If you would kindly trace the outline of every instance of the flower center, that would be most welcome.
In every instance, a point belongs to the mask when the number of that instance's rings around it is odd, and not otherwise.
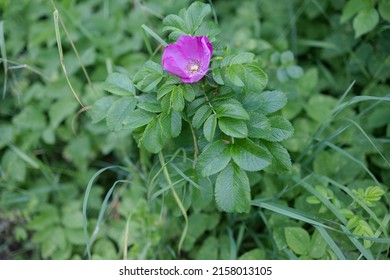
[[[201,67],[202,65],[200,61],[195,59],[191,59],[193,60],[190,60],[185,69],[187,73],[189,73],[192,77],[195,73],[196,74],[201,72]]]

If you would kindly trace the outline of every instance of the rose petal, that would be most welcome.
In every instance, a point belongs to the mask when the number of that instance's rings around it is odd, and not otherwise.
[[[186,35],[181,35],[175,44],[171,44],[166,47],[163,54],[162,61],[163,69],[174,75],[179,76],[184,83],[191,83],[199,81],[207,72],[209,70],[209,66],[213,51],[213,47],[206,36],[196,36],[194,37]],[[199,74],[193,70],[192,74],[188,69],[189,65],[194,65],[194,61],[200,64]]]
[[[172,74],[177,75],[181,77],[187,77],[188,73],[185,71],[185,67],[186,67],[188,63],[188,59],[184,57],[183,58],[183,54],[178,46],[171,44],[172,45],[168,45],[164,51],[162,59],[162,63],[163,69],[167,71]]]

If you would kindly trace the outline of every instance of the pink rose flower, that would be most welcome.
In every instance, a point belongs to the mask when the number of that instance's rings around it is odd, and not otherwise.
[[[162,63],[163,69],[170,73],[179,77],[182,82],[187,83],[193,83],[198,81],[205,76],[208,70],[213,51],[213,47],[206,36],[196,36],[194,37],[182,34],[174,44],[169,44],[165,49],[162,58]]]

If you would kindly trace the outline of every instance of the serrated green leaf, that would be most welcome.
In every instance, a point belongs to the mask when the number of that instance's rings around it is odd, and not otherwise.
[[[158,89],[157,94],[157,99],[159,100],[163,97],[168,93],[173,91],[173,90],[176,86],[175,84],[171,84],[167,83],[165,84]]]
[[[272,162],[270,166],[268,167],[267,171],[274,173],[278,173],[285,172],[290,170],[292,166],[292,164],[290,156],[288,152],[281,144],[273,142],[265,142],[264,144],[270,153],[272,158]]]
[[[180,114],[174,111],[172,111],[168,113],[165,112],[161,114],[159,119],[159,123],[161,127],[161,130],[165,138],[174,138],[180,135],[181,130],[182,126],[182,120]]]
[[[164,144],[162,132],[161,127],[157,118],[155,118],[151,121],[150,121],[146,127],[142,137],[140,140],[140,142],[144,148],[148,151],[152,153],[158,153],[162,149]]]
[[[222,77],[222,70],[219,68],[214,68],[212,71],[213,78],[216,83],[220,85],[224,85],[224,81]]]
[[[246,110],[245,110],[240,102],[234,99],[229,99],[231,100],[225,100],[221,102],[216,104],[214,107],[215,110],[218,118],[225,117],[227,117],[240,120],[248,120],[249,116]]]
[[[201,172],[202,176],[206,177],[214,174],[224,169],[229,162],[231,158],[229,147],[221,140],[215,142],[208,145],[198,158],[197,167]]]
[[[210,115],[212,112],[212,111],[211,107],[207,104],[205,104],[198,109],[193,117],[192,122],[193,127],[196,129],[200,128],[205,121]]]
[[[194,100],[193,102],[189,103],[186,109],[188,117],[189,116],[193,116],[196,112],[201,106],[206,104],[206,99],[203,97],[202,97]]]
[[[257,92],[245,92],[242,96],[242,104],[245,109],[250,113],[252,111],[257,111],[260,106],[262,102],[261,98],[260,100],[261,93]]]
[[[187,29],[190,33],[190,34],[194,34],[197,29],[199,28],[205,16],[211,12],[211,8],[210,5],[202,3],[197,1],[190,5],[190,7],[185,11],[184,16],[184,21],[186,25]]]
[[[229,63],[230,65],[237,64],[243,64],[252,63],[255,57],[256,56],[252,53],[247,52],[243,52],[241,53],[236,55],[232,57],[232,58]]]
[[[263,138],[268,134],[271,132],[271,127],[269,119],[264,115],[259,113],[253,112],[249,112],[250,119],[247,123],[248,129],[248,133],[249,137],[259,138]]]
[[[136,109],[125,118],[123,122],[124,128],[129,129],[137,129],[135,128],[141,127],[149,123],[155,116],[155,114],[153,113],[148,112],[141,109]]]
[[[167,16],[166,16],[163,21],[163,24],[167,26],[165,27],[164,27],[163,31],[183,31],[184,33],[188,33],[188,31],[185,23],[183,19],[176,15],[172,14]]]
[[[172,113],[171,111],[171,137],[174,138],[179,136],[181,132],[182,126],[182,119],[179,113],[173,111]]]
[[[259,102],[259,106],[255,110],[259,113],[265,114],[269,114],[275,112],[279,110],[285,106],[287,102],[287,99],[284,93],[277,91],[266,91],[262,93],[261,93],[259,97],[258,96]]]
[[[245,172],[235,164],[228,164],[225,168],[218,176],[216,182],[215,189],[215,193],[216,201],[218,206],[222,211],[229,212],[234,212],[241,213],[248,212],[250,208],[250,189],[249,180]]]
[[[287,244],[296,254],[301,255],[306,255],[309,253],[310,247],[310,236],[307,232],[307,231],[302,228],[298,227],[286,227],[284,231],[285,231],[285,235]]]
[[[184,87],[183,91],[185,100],[189,101],[187,102],[192,102],[195,98],[196,94],[195,90],[192,85],[188,84],[185,84]]]
[[[355,38],[357,38],[364,34],[368,33],[369,32],[374,29],[379,22],[379,17],[378,13],[374,7],[363,10],[359,11],[359,12],[353,21],[353,27],[355,31]]]
[[[128,76],[122,73],[110,73],[103,85],[103,89],[111,93],[122,96],[135,95],[135,90],[134,86],[132,82]]]
[[[220,63],[220,67],[222,67],[231,66],[236,64],[238,65],[252,63],[255,57],[256,56],[252,53],[247,52],[243,52],[236,55],[230,55],[223,58]]]
[[[271,159],[267,151],[262,147],[256,144],[248,139],[239,140],[237,139],[231,147],[231,155],[234,161],[238,166],[244,170],[249,171],[259,171],[267,167],[271,163]]]
[[[250,64],[248,65],[244,65],[245,71],[245,86],[248,91],[259,91],[263,90],[266,85],[268,81],[268,77],[266,73],[256,65],[254,64]]]
[[[364,195],[365,199],[371,202],[379,201],[381,198],[385,193],[380,187],[376,186],[369,186],[365,191]]]
[[[163,70],[161,64],[157,63],[153,61],[149,60],[144,65],[144,69],[148,71],[150,73],[154,73],[158,74],[163,75]]]
[[[203,128],[204,135],[207,140],[207,141],[212,142],[215,134],[217,123],[217,119],[215,115],[213,114],[208,117],[208,118],[205,122]]]
[[[176,31],[172,31],[169,35],[170,36],[168,36],[171,41],[177,41],[178,38],[183,35],[187,35],[189,34],[185,32],[180,30],[174,30]],[[163,28],[163,31],[168,30],[167,28]]]
[[[115,132],[117,132],[121,130],[123,126],[123,121],[127,118],[130,113],[134,111],[135,106],[137,105],[137,100],[133,97],[129,96],[127,97],[123,97],[115,101],[112,105],[107,114],[106,122],[109,129]]]
[[[245,85],[243,80],[239,77],[243,77],[245,76],[244,71],[245,71],[242,65],[236,64],[230,66],[226,69],[226,73],[230,81],[235,85],[239,87],[243,87]]]
[[[269,118],[271,129],[272,130],[265,130],[264,133],[264,137],[259,137],[272,142],[279,142],[284,140],[288,138],[293,134],[294,130],[291,124],[288,120],[281,116],[273,116]]]
[[[147,61],[144,65],[142,70],[138,72],[137,73],[134,77],[134,82],[136,83],[136,87],[142,91],[146,92],[150,92],[153,91],[160,81],[162,80],[163,76],[163,71],[161,65],[156,63],[152,61]]]
[[[93,124],[94,123],[96,123],[104,119],[107,115],[109,109],[117,98],[113,96],[106,96],[96,101],[91,110],[91,115]]]
[[[207,36],[208,38],[212,38],[216,36],[220,33],[221,29],[220,31],[219,25],[212,21],[203,21],[195,33],[196,36]]]
[[[160,106],[162,110],[162,112],[168,113],[172,110],[171,97],[171,93],[166,94],[163,98],[162,98],[160,102]]]
[[[248,133],[248,130],[246,125],[244,121],[230,118],[219,118],[218,123],[218,125],[221,131],[227,135],[237,138],[243,138],[247,137]]]
[[[171,94],[171,102],[173,110],[180,112],[184,109],[185,105],[184,95],[182,87],[176,86],[173,90]]]
[[[142,81],[142,84],[139,86],[138,87],[145,92],[150,92],[154,90],[154,89],[161,80],[162,80],[163,76],[161,74],[155,73],[153,73],[146,76],[145,77]]]
[[[156,99],[156,95],[154,94],[143,94],[138,97],[138,102],[137,107],[146,111],[154,113],[158,113],[161,112],[161,107],[160,102]]]

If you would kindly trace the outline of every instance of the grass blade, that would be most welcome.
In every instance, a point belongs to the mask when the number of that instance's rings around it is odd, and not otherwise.
[[[174,198],[182,213],[185,220],[185,225],[181,236],[180,239],[178,247],[178,252],[182,251],[181,250],[182,245],[187,234],[188,226],[188,217],[185,209],[180,199],[177,194],[171,181],[170,177],[162,152],[160,151],[158,155],[159,157],[160,163],[163,169],[163,172],[174,197]]]
[[[15,146],[11,144],[7,146],[17,154],[20,158],[26,162],[31,166],[36,169],[39,169],[39,164],[25,153],[21,150]]]
[[[144,41],[146,48],[151,58],[153,56],[153,52],[150,41],[146,33],[145,29],[141,29],[141,31]]]
[[[68,84],[72,92],[79,104],[83,107],[85,107],[84,106],[79,97],[75,91],[71,83],[67,74],[67,70],[64,62],[64,58],[61,40],[61,38],[58,21],[59,21],[59,17],[58,10],[55,10],[53,13],[54,22],[56,38],[58,48],[60,59],[60,63],[65,76]]]
[[[377,179],[373,173],[367,168],[363,162],[357,159],[353,156],[344,150],[340,148],[332,143],[328,142],[325,142],[326,146],[327,146],[338,152],[348,158],[362,167],[367,173],[375,182],[378,185],[380,185]]]
[[[251,205],[266,209],[294,219],[298,220],[317,226],[333,230],[334,229],[326,225],[316,221],[313,219],[309,218],[303,213],[292,208],[272,203],[265,202],[258,200],[252,200]]]
[[[310,177],[310,175],[303,179],[304,180],[299,180],[299,178],[293,176],[293,180],[300,185],[310,193],[317,197],[339,220],[344,224],[348,223],[346,219],[342,214],[329,200],[323,196],[318,191],[305,181],[306,180]]]
[[[88,258],[91,259],[90,242],[90,238],[88,232],[87,206],[88,202],[88,201],[93,184],[96,178],[101,174],[107,170],[109,170],[117,168],[124,169],[123,167],[119,166],[108,166],[97,171],[92,177],[89,181],[85,192],[82,208],[84,232],[86,240],[86,244],[87,248],[86,247]]]
[[[104,215],[106,211],[108,203],[108,201],[110,198],[116,186],[120,183],[131,183],[131,181],[125,180],[118,180],[114,182],[114,183],[107,193],[102,204],[101,208],[99,212],[98,219],[94,230],[89,241],[89,246],[87,247],[91,248],[99,232],[101,223],[102,223]]]
[[[321,227],[315,226],[316,228],[327,243],[331,249],[340,260],[346,260],[346,259],[340,248],[338,246],[325,229]]]
[[[352,235],[348,234],[349,232],[349,231],[345,226],[341,226],[341,228],[346,234],[350,240],[360,252],[367,260],[374,260],[374,258],[371,252],[367,249],[357,240],[355,236],[350,236]]]
[[[230,248],[230,259],[232,260],[236,260],[237,258],[237,249],[236,242],[235,242],[232,230],[228,227],[227,230],[229,240]]]
[[[140,27],[143,29],[151,36],[156,40],[164,47],[166,47],[168,45],[167,42],[166,42],[157,34],[151,29],[147,26],[144,24]]]
[[[3,64],[4,72],[4,76],[3,95],[3,99],[5,98],[6,90],[7,90],[8,72],[7,57],[6,52],[4,36],[4,21],[0,21],[0,50]]]

